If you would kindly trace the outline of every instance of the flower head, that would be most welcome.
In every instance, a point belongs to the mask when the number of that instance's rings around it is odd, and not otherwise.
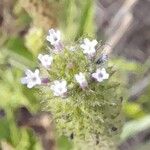
[[[52,45],[54,46],[59,44],[57,43],[60,43],[60,31],[57,30],[56,32],[54,29],[50,29],[49,31],[49,35],[46,37],[47,41],[49,41],[51,44]]]
[[[88,86],[88,84],[84,74],[80,72],[80,73],[75,75],[75,78],[78,83],[79,83],[80,87],[84,89],[84,88]]]
[[[50,86],[52,87],[50,87],[56,97],[57,96],[65,97],[67,92],[67,82],[64,80],[61,81],[55,80],[53,85]]]
[[[34,87],[36,85],[40,85],[41,84],[41,80],[39,76],[39,71],[37,68],[34,73],[33,71],[32,73],[32,71],[28,69],[28,70],[25,71],[26,77],[24,77],[21,79],[21,83],[23,84],[27,84],[27,87],[30,88]]]
[[[89,57],[93,57],[95,55],[96,51],[95,46],[96,46],[98,42],[95,40],[90,41],[88,38],[85,38],[84,41],[84,43],[79,46],[83,49],[83,53],[87,54]]]
[[[104,80],[109,78],[109,74],[106,72],[105,68],[101,68],[103,69],[97,69],[95,73],[92,74],[92,77],[96,79],[98,82],[102,82]]]
[[[43,66],[48,69],[51,65],[53,60],[53,57],[49,55],[44,55],[40,54],[39,53],[38,58]]]

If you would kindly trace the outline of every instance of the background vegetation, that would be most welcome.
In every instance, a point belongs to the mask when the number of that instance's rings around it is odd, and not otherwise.
[[[18,118],[16,117],[18,113],[18,108],[24,106],[33,114],[37,114],[43,110],[41,100],[36,89],[30,90],[20,84],[20,79],[23,75],[23,71],[27,68],[35,68],[37,63],[37,55],[40,51],[44,52],[45,44],[45,37],[49,28],[59,28],[62,32],[64,40],[67,43],[71,41],[75,41],[83,35],[87,35],[91,37],[96,37],[107,45],[110,45],[111,49],[109,52],[112,58],[111,62],[119,71],[117,80],[121,81],[124,91],[123,96],[123,109],[125,117],[124,127],[120,136],[120,143],[118,140],[118,149],[126,150],[129,149],[144,149],[148,150],[150,130],[150,88],[150,59],[149,61],[150,47],[149,31],[150,23],[148,17],[142,17],[147,15],[147,10],[150,6],[147,0],[140,1],[136,0],[131,1],[127,0],[107,1],[102,0],[98,1],[88,0],[83,1],[79,0],[11,0],[1,0],[0,3],[0,149],[4,150],[8,149],[23,150],[42,150],[42,145],[41,134],[32,131],[35,130],[28,124],[24,125],[28,128],[18,127]],[[72,142],[65,137],[56,137],[59,149],[62,150],[67,150],[72,149]],[[122,9],[126,10],[122,17],[120,16]],[[139,22],[140,18],[143,18],[141,25]]]

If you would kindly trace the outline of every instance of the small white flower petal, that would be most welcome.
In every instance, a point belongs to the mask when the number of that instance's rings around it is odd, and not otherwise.
[[[93,48],[94,47],[98,44],[97,40],[93,40],[92,43]]]
[[[80,87],[83,88],[87,87],[88,85],[87,81],[84,74],[80,72],[79,74],[75,74],[75,78],[77,82],[78,84],[79,82]]]
[[[48,41],[51,43],[51,37],[49,36],[47,36],[46,39]]]
[[[37,79],[36,84],[39,85],[41,84],[41,79],[37,77]]]
[[[48,40],[51,44],[52,45],[54,46],[58,44],[59,42],[60,44],[60,38],[61,34],[60,36],[60,31],[56,30],[56,32],[54,29],[50,29],[48,33],[49,33],[47,37],[46,36],[47,42]]]
[[[81,44],[80,47],[84,50],[88,49],[88,46],[84,44]]]
[[[97,69],[95,73],[92,74],[92,77],[96,79],[98,82],[102,82],[104,80],[109,78],[109,74],[106,72],[105,68],[101,68],[103,69]]]
[[[54,90],[54,87],[56,86],[52,85],[51,85],[50,89],[53,90]]]
[[[88,38],[85,38],[83,42],[84,43],[79,46],[83,49],[83,53],[87,54],[89,57],[93,57],[95,55],[96,51],[95,46],[96,46],[98,42],[95,40],[90,41]]]
[[[31,82],[30,81],[27,85],[28,88],[30,89],[34,87],[34,84]]]
[[[53,86],[52,84],[50,88],[53,92],[55,97],[56,96],[59,96],[64,97],[67,91],[67,82],[64,80],[61,81],[55,80]]]
[[[55,86],[56,85],[60,83],[60,81],[56,80],[54,82]]]
[[[35,75],[39,75],[39,69],[36,69],[35,71]]]
[[[39,54],[38,57],[38,58],[43,66],[48,69],[51,65],[53,61],[53,57],[49,55],[46,54],[46,55]]]
[[[97,81],[99,82],[101,82],[105,79],[97,77]]]
[[[26,70],[25,74],[26,72],[26,77],[22,78],[21,81],[22,84],[27,84],[27,87],[30,88],[35,87],[33,86],[40,85],[41,84],[41,80],[39,76],[39,71],[37,68],[34,73],[33,71],[32,73],[32,71],[28,69],[29,70]]]
[[[105,68],[102,68],[101,71],[105,73],[106,73],[106,72]],[[99,68],[99,70],[100,70],[100,69]]]
[[[30,70],[28,68],[25,72],[25,74],[28,76],[30,76],[34,73]]]
[[[27,84],[27,79],[28,78],[24,77],[22,78],[21,79],[21,83],[23,84]]]
[[[97,78],[97,73],[93,73],[92,76],[93,78]]]
[[[108,79],[109,78],[109,74],[106,73],[104,79]]]
[[[57,36],[57,38],[58,36],[60,41],[61,32],[58,30],[56,32]]]
[[[85,44],[88,45],[90,44],[90,40],[87,38],[85,38],[84,41]]]
[[[39,54],[38,57],[39,60],[41,60],[43,56],[42,54]]]
[[[67,85],[67,83],[64,79],[62,82],[62,86],[66,87],[65,86]]]

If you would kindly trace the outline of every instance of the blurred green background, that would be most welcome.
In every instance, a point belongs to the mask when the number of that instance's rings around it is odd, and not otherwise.
[[[119,11],[123,6],[126,8],[128,16],[128,11],[134,14],[139,7],[139,5],[143,14],[147,13],[142,9],[141,2],[137,2],[132,11],[127,8],[125,0],[109,1],[99,0],[101,1],[87,0],[83,1],[79,0],[11,0],[1,0],[0,3],[0,149],[4,150],[8,149],[23,150],[41,150],[42,148],[40,140],[32,130],[17,127],[15,116],[15,112],[18,107],[25,106],[33,113],[39,112],[43,109],[41,104],[41,100],[36,89],[30,90],[20,84],[20,79],[23,75],[24,70],[27,68],[35,68],[37,64],[37,56],[39,52],[44,52],[46,43],[45,38],[49,28],[57,28],[61,30],[63,37],[63,39],[66,43],[75,41],[82,36],[86,36],[95,37],[104,43],[108,44],[109,39],[119,32],[117,25],[123,22],[122,18],[119,21],[114,19]],[[143,34],[148,30],[146,25],[138,30],[144,37],[141,45],[136,44],[135,41],[139,43],[138,34],[133,35],[130,37],[128,32],[133,31],[132,26],[127,30],[125,32],[113,48],[113,50],[110,54],[112,58],[110,63],[114,65],[118,70],[118,81],[119,79],[124,89],[123,98],[123,110],[126,118],[118,144],[123,141],[150,127],[150,58],[149,60],[150,49],[149,38],[145,38],[150,35]],[[66,150],[72,149],[71,142],[63,137],[59,137],[58,140],[59,149]],[[146,149],[148,150],[144,143],[140,141],[141,146],[140,149]],[[147,1],[143,0],[142,5],[147,5]],[[113,26],[113,21],[117,21],[116,26]],[[136,16],[133,15],[134,21],[136,20]],[[114,31],[109,32],[112,27]],[[134,50],[133,54],[130,49]],[[144,43],[144,47],[140,47]],[[120,43],[123,43],[120,48]],[[125,37],[128,40],[124,40]]]

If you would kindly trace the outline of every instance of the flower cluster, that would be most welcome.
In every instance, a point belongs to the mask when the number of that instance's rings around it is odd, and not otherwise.
[[[55,31],[54,29],[50,29],[47,37],[46,38],[52,47],[52,51],[51,55],[49,54],[44,54],[46,55],[40,54],[39,53],[38,58],[41,64],[44,68],[50,72],[51,70],[51,66],[53,66],[54,60],[53,55],[57,55],[60,51],[60,57],[63,57],[63,53],[61,56],[61,51],[65,50],[65,48],[61,45],[63,45],[61,41],[61,35],[59,30]],[[90,75],[89,76],[94,79],[98,82],[102,82],[104,80],[109,78],[109,74],[106,72],[105,68],[96,68],[98,69],[94,71],[96,72],[77,72],[74,76],[76,83],[78,83],[82,90],[88,88],[88,81],[86,76]],[[96,47],[98,43],[96,40],[91,40],[87,38],[85,38],[80,46],[80,50],[85,56],[88,61],[95,57],[96,53]],[[51,82],[50,88],[53,92],[54,96],[58,96],[65,97],[67,96],[68,89],[66,80],[62,78],[63,79],[57,79]],[[42,84],[42,80],[40,74],[39,76],[39,71],[37,68],[34,73],[30,70],[27,70],[25,73],[26,75],[27,76],[21,79],[22,84],[27,84],[27,87],[30,88],[34,87],[34,86]],[[73,52],[77,49],[75,47],[71,46],[69,49],[69,51]]]
[[[52,29],[50,29],[46,38],[48,44],[48,48],[49,52],[45,54],[38,54],[39,68],[33,72],[28,69],[25,73],[26,76],[21,79],[22,84],[26,84],[28,88],[38,87],[42,92],[42,99],[46,99],[46,103],[44,102],[46,105],[46,109],[52,113],[56,124],[56,128],[58,133],[63,134],[69,137],[72,133],[76,138],[89,141],[92,137],[96,137],[96,140],[93,139],[94,142],[102,138],[101,135],[104,134],[106,136],[111,137],[111,135],[116,133],[110,129],[117,128],[116,132],[119,132],[122,120],[121,111],[121,104],[119,92],[119,84],[114,80],[112,75],[114,71],[112,67],[109,67],[108,60],[108,56],[102,51],[102,47],[99,46],[97,41],[90,38],[85,38],[81,40],[70,45],[63,44],[61,36],[60,31]]]

